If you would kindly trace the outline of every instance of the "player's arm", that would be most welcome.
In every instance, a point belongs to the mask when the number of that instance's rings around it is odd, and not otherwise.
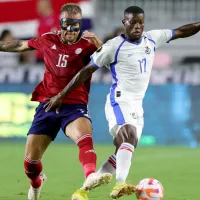
[[[51,100],[47,103],[46,103],[44,107],[46,112],[50,111],[52,108],[56,108],[56,111],[58,114],[59,110],[59,109],[62,104],[62,102],[65,96],[77,87],[83,83],[89,78],[91,77],[94,72],[98,69],[91,61],[90,63],[80,70],[68,84],[59,94],[51,98],[44,99],[47,100]]]
[[[89,78],[91,77],[94,72],[98,69],[91,61],[90,63],[80,70],[69,83],[58,95],[62,98],[63,98],[69,93],[77,87],[83,83]]]
[[[97,49],[101,47],[103,43],[102,42],[93,32],[85,31],[84,30],[83,37],[87,39],[88,39],[88,41],[97,47]]]
[[[26,40],[12,40],[14,41],[5,42],[1,42],[0,40],[0,51],[7,52],[23,52],[28,50],[32,50],[33,49],[28,46],[28,41]]]
[[[174,39],[189,37],[193,35],[194,35],[200,31],[200,22],[196,23],[194,23],[185,25],[178,28],[174,30],[174,35],[172,39],[170,40],[176,40]]]

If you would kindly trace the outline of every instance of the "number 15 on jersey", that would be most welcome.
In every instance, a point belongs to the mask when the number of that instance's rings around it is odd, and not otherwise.
[[[59,54],[58,62],[56,66],[57,67],[66,67],[67,65],[67,58],[70,56],[67,55]]]

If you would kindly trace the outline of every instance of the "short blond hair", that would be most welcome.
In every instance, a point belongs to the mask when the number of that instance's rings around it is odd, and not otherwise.
[[[71,14],[75,15],[80,13],[82,17],[82,11],[79,5],[74,3],[66,3],[68,4],[64,4],[62,7],[60,12],[62,13],[63,12],[68,12],[66,13]]]

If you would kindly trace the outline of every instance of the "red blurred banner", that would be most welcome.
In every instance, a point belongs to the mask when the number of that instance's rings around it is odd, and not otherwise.
[[[41,17],[38,16],[37,9],[37,4],[39,0],[0,0],[0,35],[3,30],[8,29],[13,33],[16,38],[27,38],[34,37],[36,34],[37,36],[38,24]],[[51,1],[55,16],[57,15],[58,17],[61,8],[63,4],[70,3],[78,3],[83,10],[83,26],[83,30],[90,30],[93,26],[92,22],[92,18],[94,14],[94,7],[92,3],[93,0],[49,0]]]
[[[32,20],[37,18],[38,16],[36,9],[37,3],[38,0],[4,0],[0,1],[0,23],[3,22],[12,22],[19,21]],[[55,12],[58,14],[62,5],[69,2],[74,3],[79,3],[82,1],[80,0],[51,0]]]

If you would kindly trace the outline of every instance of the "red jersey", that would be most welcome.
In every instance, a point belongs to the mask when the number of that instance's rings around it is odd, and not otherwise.
[[[55,33],[48,33],[44,34],[38,38],[29,40],[28,45],[30,47],[42,51],[44,55],[45,69],[43,81],[39,83],[33,92],[31,100],[33,101],[44,102],[44,99],[52,97],[58,94],[84,66],[89,63],[90,59],[90,55],[96,50],[96,46],[90,43],[85,39],[81,37],[76,43],[70,44],[64,44],[61,40],[61,36],[59,32]],[[90,84],[91,78],[84,83],[69,93],[64,99],[64,103],[69,104],[88,104],[88,96],[90,89]]]
[[[47,16],[43,16],[38,19],[39,23],[39,24],[37,32],[37,36],[39,36],[45,33],[49,32],[58,31],[60,28],[58,24],[59,20],[59,14],[54,14]],[[43,60],[43,55],[41,51],[37,51],[36,54],[37,59],[39,60]]]

